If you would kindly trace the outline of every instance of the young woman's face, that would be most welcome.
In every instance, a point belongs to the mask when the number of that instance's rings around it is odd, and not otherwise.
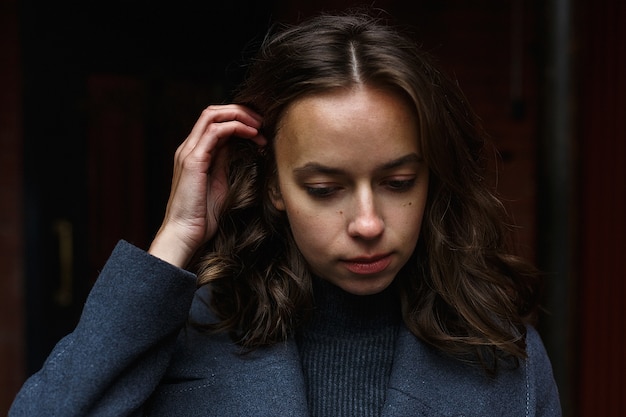
[[[281,119],[275,145],[279,187],[271,193],[275,207],[286,212],[295,241],[313,273],[350,293],[363,295],[378,293],[388,286],[411,255],[417,243],[428,190],[428,169],[423,160],[418,142],[418,128],[414,112],[401,97],[378,89],[364,87],[351,90],[337,91],[303,98],[292,104]]]

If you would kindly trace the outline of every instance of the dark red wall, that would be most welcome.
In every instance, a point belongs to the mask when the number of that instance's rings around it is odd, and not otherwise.
[[[626,416],[626,75],[626,3],[616,0],[586,1],[581,12],[579,25],[581,38],[580,81],[581,90],[579,109],[581,185],[580,194],[580,259],[579,310],[580,372],[578,376],[579,416]]]

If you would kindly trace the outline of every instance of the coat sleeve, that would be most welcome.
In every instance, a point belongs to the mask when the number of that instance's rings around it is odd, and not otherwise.
[[[40,371],[29,378],[16,397],[9,413],[9,417],[28,416],[124,416],[136,414],[161,379],[169,363],[177,335],[186,321],[195,289],[196,277],[189,272],[179,269],[156,258],[124,241],[120,241],[103,269],[86,302],[79,322],[75,330],[56,345]]]

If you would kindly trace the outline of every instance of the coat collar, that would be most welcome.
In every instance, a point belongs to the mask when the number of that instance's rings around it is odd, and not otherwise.
[[[177,364],[171,367],[169,373],[176,373],[176,369],[181,369],[185,379],[194,378],[205,381],[205,385],[210,388],[211,408],[216,411],[214,415],[255,415],[308,416],[305,384],[297,346],[293,338],[283,343],[244,354],[225,336],[208,335],[188,329],[184,338],[184,348],[175,354]],[[526,386],[524,366],[514,370],[501,372],[497,379],[489,378],[483,370],[448,357],[415,337],[405,326],[401,325],[397,336],[392,367],[382,417],[415,417],[512,415],[510,410],[524,410],[526,394],[519,389]],[[206,314],[207,308],[203,302],[200,310]],[[190,369],[197,369],[197,375],[189,375]],[[500,414],[494,414],[493,410],[500,410]],[[222,408],[223,414],[217,411]]]
[[[244,355],[225,335],[208,335],[188,328],[183,338],[183,348],[173,356],[178,363],[170,368],[169,374],[176,373],[176,369],[184,369],[185,379],[192,378],[204,379],[206,370],[211,369],[211,379],[215,384],[211,391],[213,399],[211,407],[224,407],[224,415],[254,415],[308,416],[308,411],[305,383],[297,345],[293,337],[283,343],[260,349]],[[421,382],[415,378],[416,366],[424,361],[424,345],[401,324],[397,337],[391,374],[386,394],[383,417],[440,416],[421,398]],[[203,287],[196,295],[191,311],[191,318],[198,322],[215,321],[208,309],[209,292]],[[198,375],[188,375],[189,369],[198,369]],[[237,402],[231,399],[237,394]],[[201,369],[196,367],[203,364]]]

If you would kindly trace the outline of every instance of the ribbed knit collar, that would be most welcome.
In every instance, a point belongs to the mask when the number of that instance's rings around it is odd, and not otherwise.
[[[342,335],[373,334],[380,332],[384,328],[399,324],[401,319],[399,298],[394,284],[380,293],[366,296],[356,295],[347,292],[325,280],[313,277],[314,309],[310,322],[305,325],[306,331],[312,331],[319,335],[325,335],[337,337]]]

